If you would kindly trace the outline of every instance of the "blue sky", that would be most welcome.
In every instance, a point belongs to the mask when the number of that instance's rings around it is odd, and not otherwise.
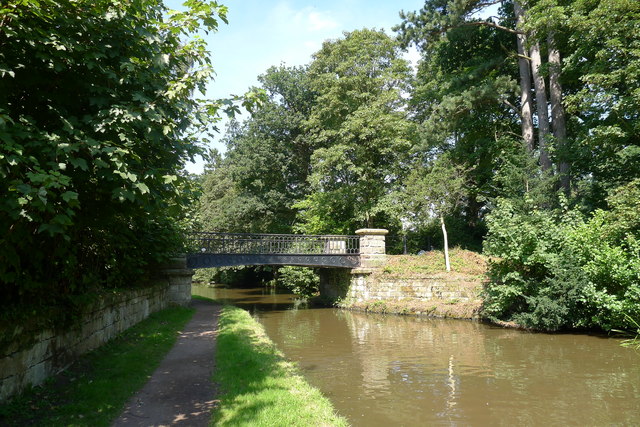
[[[221,0],[220,2],[228,7],[228,25],[221,22],[218,32],[207,37],[208,46],[212,54],[216,76],[215,80],[208,88],[207,96],[211,98],[223,98],[232,94],[241,95],[252,86],[257,85],[257,76],[273,65],[284,63],[289,66],[308,64],[312,54],[319,50],[323,40],[340,38],[343,32],[364,28],[382,28],[392,35],[391,27],[399,23],[399,10],[411,11],[418,10],[424,4],[424,0],[397,0],[393,1],[375,0],[330,0],[326,1],[264,0]],[[202,171],[202,161],[188,167],[188,171],[198,173]],[[179,9],[181,0],[168,0],[167,4],[170,8]],[[224,147],[220,142],[214,142],[214,147],[223,153]]]

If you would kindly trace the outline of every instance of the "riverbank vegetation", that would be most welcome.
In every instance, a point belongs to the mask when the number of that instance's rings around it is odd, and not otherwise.
[[[640,290],[638,189],[640,185],[640,55],[640,3],[631,0],[505,1],[495,5],[475,0],[427,1],[419,11],[401,13],[395,38],[379,30],[361,29],[326,42],[307,65],[294,67],[282,65],[269,68],[257,80],[269,97],[250,119],[230,125],[225,140],[228,152],[213,159],[202,179],[203,191],[198,214],[200,227],[215,231],[350,234],[363,226],[389,229],[389,247],[398,252],[406,240],[409,253],[432,249],[446,250],[445,237],[452,246],[480,250],[496,260],[490,264],[490,281],[486,287],[486,317],[543,330],[582,328],[605,330],[634,328],[626,314],[638,319]],[[402,55],[403,48],[415,45],[421,57],[414,72]]]
[[[336,414],[329,401],[316,389],[309,386],[292,363],[286,361],[282,354],[268,338],[260,324],[255,321],[247,311],[227,305],[221,312],[218,330],[215,380],[220,386],[220,404],[212,419],[212,425],[229,426],[253,425],[258,426],[288,425],[297,426],[321,425],[326,426],[347,426],[347,422]]]
[[[5,426],[45,425],[50,426],[109,426],[122,411],[127,400],[142,387],[176,341],[179,332],[195,313],[193,309],[178,307],[172,307],[150,315],[147,319],[134,326],[106,344],[81,358],[61,374],[48,380],[43,386],[35,387],[0,405],[0,425]]]

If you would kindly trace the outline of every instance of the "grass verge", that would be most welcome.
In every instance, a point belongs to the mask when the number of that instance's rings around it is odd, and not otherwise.
[[[130,396],[142,387],[176,341],[178,332],[192,317],[194,310],[189,308],[172,307],[153,314],[147,319],[127,330],[113,340],[84,356],[63,373],[49,380],[42,386],[31,389],[0,406],[0,425],[5,426],[44,425],[49,426],[108,426],[119,415]]]
[[[321,392],[307,383],[292,363],[288,362],[266,335],[261,325],[253,319],[247,311],[227,305],[222,311],[219,320],[215,381],[220,385],[221,392],[219,409],[214,415],[210,425],[223,426],[272,426],[276,425],[297,426],[344,426],[348,425],[345,419],[337,415],[328,399],[323,396]]]
[[[433,250],[428,252],[423,255],[395,255],[387,256],[387,261],[383,269],[383,273],[398,276],[407,276],[442,273],[443,274],[454,275],[458,273],[473,276],[484,277],[487,270],[487,265],[489,258],[479,253],[458,248],[452,248],[449,252],[450,256],[451,272],[447,274],[445,269],[444,252],[437,250]]]

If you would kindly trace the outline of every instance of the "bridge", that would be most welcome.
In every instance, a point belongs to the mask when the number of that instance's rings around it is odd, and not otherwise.
[[[198,232],[190,234],[190,243],[191,253],[187,254],[187,268],[192,269],[214,267],[250,265],[286,265],[334,268],[358,268],[383,260],[385,252],[385,236],[388,230],[374,229],[362,229],[356,231],[356,235],[311,235]]]

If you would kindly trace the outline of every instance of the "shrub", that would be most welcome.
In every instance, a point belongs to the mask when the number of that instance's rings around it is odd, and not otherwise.
[[[196,10],[170,15],[161,0],[139,2],[43,0],[32,2],[10,2],[3,6],[0,36],[0,218],[0,310],[26,304],[64,306],[77,296],[99,287],[127,287],[142,282],[149,265],[162,261],[181,249],[185,208],[193,198],[192,183],[181,171],[186,162],[202,151],[196,139],[214,106],[204,112],[205,105],[193,97],[194,91],[203,87],[211,73],[208,55],[200,41],[189,38],[193,32],[216,29],[216,13],[224,20],[224,7],[199,1],[190,2]]]
[[[312,268],[291,266],[287,266],[279,269],[276,278],[277,284],[291,291],[295,294],[306,298],[317,295],[319,292],[319,285],[320,281],[319,276]]]
[[[489,317],[516,322],[525,326],[546,330],[581,327],[609,330],[615,328],[624,329],[630,327],[628,314],[637,318],[640,313],[640,179],[616,190],[608,199],[611,210],[598,210],[586,221],[578,211],[563,207],[557,210],[517,209],[509,200],[502,200],[488,219],[489,231],[485,245],[486,253],[500,258],[490,266],[490,281],[485,290],[485,312]]]

